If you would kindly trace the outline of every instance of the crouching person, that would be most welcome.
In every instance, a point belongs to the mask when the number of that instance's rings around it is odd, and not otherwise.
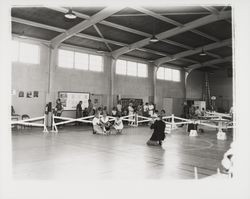
[[[151,137],[147,143],[147,145],[152,145],[154,146],[161,145],[163,140],[165,139],[165,126],[166,126],[164,121],[162,119],[163,115],[164,117],[165,112],[166,111],[162,110],[160,116],[159,114],[159,119],[155,120],[153,124],[152,124],[150,128],[155,130],[153,132],[153,133]]]
[[[109,117],[107,115],[106,111],[103,112],[103,117],[101,117],[100,122],[100,123],[102,127],[103,134],[108,135],[110,134],[110,130],[111,124],[109,121]]]
[[[101,122],[100,121],[100,114],[98,113],[96,113],[94,117],[92,122],[93,126],[93,134],[104,134]]]
[[[122,119],[119,113],[116,118],[113,126],[116,131],[116,134],[121,134],[122,133],[123,125]]]

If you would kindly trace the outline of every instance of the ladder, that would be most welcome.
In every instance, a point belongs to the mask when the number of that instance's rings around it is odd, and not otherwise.
[[[202,92],[203,93],[202,97],[203,95],[203,101],[207,102],[206,103],[206,108],[209,109],[210,109],[212,105],[211,100],[211,96],[209,83],[208,72],[205,72],[204,84]]]

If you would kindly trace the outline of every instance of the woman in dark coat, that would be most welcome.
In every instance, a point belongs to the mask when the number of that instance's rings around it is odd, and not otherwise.
[[[166,111],[162,110],[160,116],[159,114],[159,119],[158,119],[152,124],[150,128],[153,129],[154,129],[154,131],[151,137],[147,143],[149,145],[161,145],[163,140],[165,139],[165,128],[166,124],[165,123],[162,119],[163,116],[165,112]]]

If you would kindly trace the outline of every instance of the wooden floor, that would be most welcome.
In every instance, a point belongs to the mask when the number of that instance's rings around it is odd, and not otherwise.
[[[93,135],[90,127],[65,127],[59,130],[57,135],[51,133],[44,135],[41,130],[36,128],[14,131],[12,132],[13,156],[13,179],[51,180],[65,180],[104,179],[194,179],[194,167],[198,168],[198,178],[203,178],[215,174],[218,167],[221,168],[221,160],[225,151],[229,148],[232,138],[230,135],[226,141],[216,140],[216,131],[207,129],[197,137],[189,137],[185,131],[186,127],[179,128],[166,137],[162,147],[150,147],[145,144],[153,132],[147,126],[135,128],[131,127],[125,128],[122,135],[113,135],[107,136]]]

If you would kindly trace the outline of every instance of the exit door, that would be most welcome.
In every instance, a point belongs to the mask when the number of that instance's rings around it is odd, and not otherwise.
[[[163,108],[166,112],[166,115],[171,115],[173,112],[172,108],[173,110],[173,99],[171,98],[163,98]]]

